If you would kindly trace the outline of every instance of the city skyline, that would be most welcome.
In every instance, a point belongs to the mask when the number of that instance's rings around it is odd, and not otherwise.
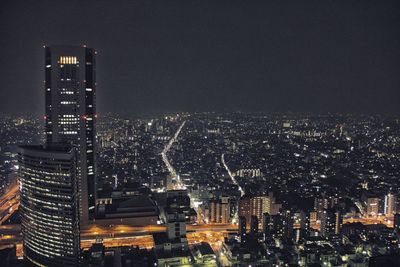
[[[7,0],[0,4],[0,31],[6,38],[0,41],[0,58],[8,63],[0,66],[0,107],[0,265],[12,267],[36,266],[215,267],[382,267],[400,266],[400,136],[399,81],[400,39],[396,25],[400,23],[400,4],[356,0],[342,1],[225,1],[172,0],[124,1],[60,1],[39,0],[37,5]],[[35,44],[44,36],[39,65]],[[31,90],[38,85],[37,76],[41,75],[40,90]],[[24,43],[9,44],[23,37]]]
[[[1,43],[0,60],[7,63],[0,66],[0,113],[28,113],[43,114],[42,79],[42,46],[59,44],[92,46],[98,49],[99,73],[99,112],[124,111],[139,114],[185,111],[224,111],[311,112],[315,113],[334,112],[399,114],[399,67],[400,53],[397,48],[399,41],[398,31],[400,8],[398,1],[328,1],[322,4],[311,1],[256,1],[252,3],[237,1],[207,1],[200,5],[194,1],[176,1],[167,4],[163,1],[120,1],[109,3],[102,1],[87,1],[83,3],[71,1],[39,1],[32,3],[21,1],[1,1],[0,33],[3,37]],[[25,73],[17,79],[17,73]]]

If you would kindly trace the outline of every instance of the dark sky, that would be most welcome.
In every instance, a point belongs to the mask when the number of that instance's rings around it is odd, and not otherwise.
[[[400,113],[400,1],[336,0],[292,1],[246,0],[208,1],[204,0],[130,1],[109,0],[105,1],[0,0],[0,112],[27,112],[44,113],[43,67],[43,44],[86,44],[98,50],[98,104],[100,112],[125,110],[140,113],[147,112],[209,110],[280,111]]]

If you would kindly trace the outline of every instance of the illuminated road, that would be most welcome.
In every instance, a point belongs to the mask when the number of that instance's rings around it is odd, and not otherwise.
[[[167,154],[170,149],[172,146],[177,140],[181,131],[184,126],[186,122],[185,120],[180,126],[173,137],[172,137],[163,150],[161,154],[163,160],[170,174],[173,179],[176,179],[177,183],[174,189],[183,189],[185,188],[181,181],[179,176],[174,168],[168,159]]]
[[[98,237],[121,237],[147,235],[154,233],[166,231],[166,226],[160,225],[138,226],[120,225],[116,225],[112,227],[104,227],[96,225],[90,225],[81,229],[81,237],[90,239]],[[204,232],[211,231],[220,232],[237,231],[237,225],[233,224],[206,224],[190,225],[190,224],[186,226],[187,232]]]
[[[154,247],[154,243],[152,235],[146,235],[144,236],[129,237],[125,237],[103,238],[102,241],[104,246],[108,248],[108,247],[127,246],[138,246],[142,248],[150,249]],[[81,248],[84,249],[89,249],[92,245],[92,244],[96,243],[96,239],[81,238]]]
[[[358,208],[361,215],[362,216],[364,216],[364,210],[360,202],[356,200],[353,199],[353,201],[357,208]]]
[[[0,226],[0,249],[2,249],[18,243],[22,242],[21,229],[20,225],[16,224],[18,225],[4,225]]]
[[[129,246],[138,246],[142,248],[150,249],[154,247],[154,241],[152,235],[145,235],[141,236],[135,236],[102,238],[103,245],[106,247]],[[207,231],[198,233],[197,232],[191,233],[187,233],[188,244],[196,244],[202,242],[207,242],[216,250],[220,249],[226,233],[220,232]],[[86,249],[90,248],[92,244],[94,244],[98,238],[81,238],[81,248]]]
[[[81,230],[81,244],[83,248],[88,248],[99,239],[102,239],[106,247],[125,246],[137,246],[145,248],[151,248],[155,245],[152,236],[153,233],[166,231],[166,226],[160,225],[156,225],[137,227],[126,225],[118,225],[111,227],[102,227],[95,225],[91,225]],[[187,237],[190,244],[195,244],[204,241],[209,243],[215,251],[220,251],[221,246],[225,236],[230,232],[237,232],[237,225],[233,224],[200,224],[198,225],[187,225]],[[0,227],[0,247],[18,243],[21,242],[20,225],[6,225]],[[377,218],[355,218],[345,219],[343,223],[359,222],[366,224],[371,224],[384,223],[389,227],[393,227],[393,221],[383,217]]]
[[[379,216],[375,216],[377,217],[371,217],[353,218],[348,218],[343,220],[343,223],[352,223],[359,222],[365,225],[378,224],[383,224],[390,228],[393,228],[393,217]]]
[[[382,224],[386,225],[389,228],[393,228],[393,215],[392,217],[380,216],[376,216],[374,217],[358,217],[344,218],[343,220],[343,224],[350,223],[356,223],[358,222],[364,224],[362,225]],[[316,222],[312,222],[311,224],[310,222],[310,228],[320,231],[320,223]]]
[[[155,245],[151,234],[153,233],[166,231],[166,227],[160,225],[137,227],[125,225],[118,225],[111,227],[103,227],[92,225],[81,230],[81,247],[85,249],[90,247],[96,240],[101,239],[106,247],[125,246],[138,246],[144,248],[151,248]],[[189,244],[194,244],[202,242],[209,242],[214,249],[220,249],[225,235],[229,232],[237,230],[237,225],[229,224],[202,224],[198,225],[187,225],[187,236]]]
[[[19,185],[20,184],[16,183],[8,189],[7,188],[7,192],[0,197],[0,225],[9,218],[16,209],[18,209],[19,205]]]
[[[221,159],[222,162],[224,167],[228,173],[228,174],[230,177],[233,183],[238,186],[240,193],[241,191],[241,196],[245,195],[244,194],[244,191],[238,183],[235,178],[232,174],[227,165],[225,161],[224,154],[222,154]]]
[[[81,229],[81,239],[87,238],[92,239],[90,238],[103,237],[119,237],[134,236],[147,235],[158,232],[165,232],[167,227],[160,225],[156,225],[142,226],[138,227],[126,225],[116,225],[112,227],[103,227],[95,225],[90,225]]]

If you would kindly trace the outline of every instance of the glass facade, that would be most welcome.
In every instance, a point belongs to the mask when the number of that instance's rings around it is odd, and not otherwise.
[[[23,237],[24,257],[35,265],[42,266],[75,266],[79,264],[80,239],[79,230],[78,189],[77,185],[75,159],[75,148],[61,147],[21,146],[18,153],[20,182],[20,200],[22,221],[21,228]]]
[[[95,68],[96,64],[95,59],[95,49],[76,46],[50,46],[52,47],[45,47],[45,96],[46,105],[45,128],[48,144],[55,143],[62,143],[74,146],[77,150],[77,170],[79,197],[79,204],[81,224],[86,224],[89,220],[94,218],[96,192],[95,159],[95,134],[96,110],[95,99],[96,95]]]

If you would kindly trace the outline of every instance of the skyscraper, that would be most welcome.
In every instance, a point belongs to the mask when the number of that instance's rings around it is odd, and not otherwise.
[[[80,241],[79,230],[79,217],[77,195],[77,188],[75,158],[75,148],[55,146],[50,147],[34,146],[20,146],[18,155],[20,182],[21,225],[23,240],[24,257],[32,263],[41,266],[77,266],[79,262]]]
[[[81,223],[84,224],[94,217],[96,192],[95,159],[95,155],[96,151],[95,146],[95,132],[96,110],[95,100],[96,94],[96,81],[95,71],[96,67],[95,54],[95,49],[76,46],[53,46],[45,48],[45,131],[48,144],[55,143],[69,144],[77,148],[77,176],[79,195],[79,207]]]

